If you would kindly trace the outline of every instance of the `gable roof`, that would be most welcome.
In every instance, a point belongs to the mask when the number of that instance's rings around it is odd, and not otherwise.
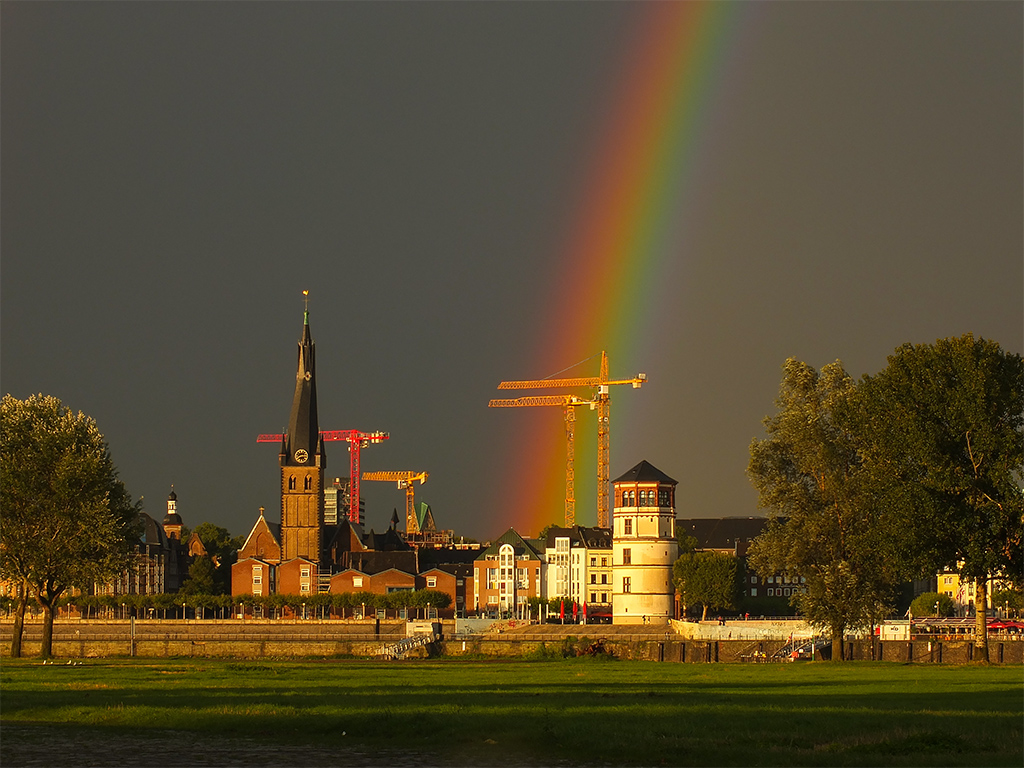
[[[476,559],[490,559],[498,556],[501,545],[508,544],[512,546],[517,556],[525,555],[533,559],[542,559],[541,554],[544,550],[544,541],[539,539],[527,539],[521,536],[515,529],[511,527],[491,544],[491,546],[481,552]]]
[[[281,528],[280,524],[271,523],[266,520],[264,514],[262,507],[260,515],[239,551],[240,559],[242,553],[247,552],[251,541],[255,539],[260,531],[267,531],[271,536],[275,545],[280,549],[281,533]]]
[[[325,538],[328,543],[326,549],[334,553],[334,557],[343,552],[354,551],[362,551],[366,549],[363,541],[366,536],[361,525],[353,523],[346,518],[342,520],[335,526],[324,526]]]
[[[645,460],[643,460],[621,476],[615,479],[613,482],[654,482],[670,484],[674,486],[679,483]]]

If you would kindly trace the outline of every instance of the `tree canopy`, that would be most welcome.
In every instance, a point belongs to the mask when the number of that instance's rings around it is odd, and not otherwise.
[[[786,361],[775,415],[764,419],[767,438],[753,440],[748,475],[758,491],[760,506],[770,509],[770,520],[749,551],[750,562],[762,577],[781,575],[805,579],[800,590],[791,599],[812,624],[828,628],[833,640],[833,658],[841,659],[845,631],[866,626],[883,616],[890,605],[903,561],[894,551],[895,541],[885,526],[877,499],[863,471],[854,411],[850,405],[857,386],[838,361],[818,370],[793,358]]]
[[[987,657],[984,584],[992,574],[1018,575],[1024,571],[1022,552],[1024,497],[1021,486],[1024,463],[1024,363],[1020,355],[1006,353],[997,343],[967,335],[926,344],[901,346],[888,359],[887,367],[876,376],[866,376],[859,390],[864,417],[865,455],[877,487],[885,490],[886,504],[900,519],[900,525],[913,534],[919,565],[934,570],[947,566],[978,582],[976,639]]]
[[[128,563],[131,544],[136,538],[137,510],[118,477],[107,446],[94,420],[80,412],[74,413],[56,398],[39,394],[22,401],[5,394],[0,407],[0,489],[3,513],[0,523],[0,568],[3,578],[22,584],[21,617],[30,592],[44,608],[43,656],[52,653],[52,611],[55,601],[72,586],[86,589],[123,571]],[[16,626],[12,655],[20,654],[21,624]]]
[[[680,556],[674,564],[673,571],[675,586],[684,607],[698,605],[702,605],[702,619],[706,619],[708,611],[734,608],[737,602],[741,572],[737,558],[729,555],[707,551],[695,552],[691,551]]]

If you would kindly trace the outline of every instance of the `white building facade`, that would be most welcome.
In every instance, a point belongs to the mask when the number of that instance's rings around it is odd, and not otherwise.
[[[563,599],[569,604],[576,604],[581,620],[584,607],[588,616],[610,616],[612,588],[612,563],[613,557],[610,528],[575,526],[571,528],[554,527],[549,530],[545,544],[543,595],[546,599]]]

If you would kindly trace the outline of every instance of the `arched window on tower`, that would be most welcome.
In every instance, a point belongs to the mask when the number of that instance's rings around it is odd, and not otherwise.
[[[291,490],[295,490],[296,488],[296,478],[293,476],[291,476],[288,481],[288,489]]]
[[[304,490],[307,491],[311,490],[312,479],[309,475],[304,478]]]

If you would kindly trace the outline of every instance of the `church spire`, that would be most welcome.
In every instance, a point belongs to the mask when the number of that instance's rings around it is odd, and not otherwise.
[[[320,439],[316,394],[315,367],[315,345],[312,340],[309,323],[308,298],[308,291],[303,291],[305,307],[304,312],[303,334],[299,344],[296,382],[286,439],[286,454],[282,456],[282,464],[292,466],[326,466]]]

